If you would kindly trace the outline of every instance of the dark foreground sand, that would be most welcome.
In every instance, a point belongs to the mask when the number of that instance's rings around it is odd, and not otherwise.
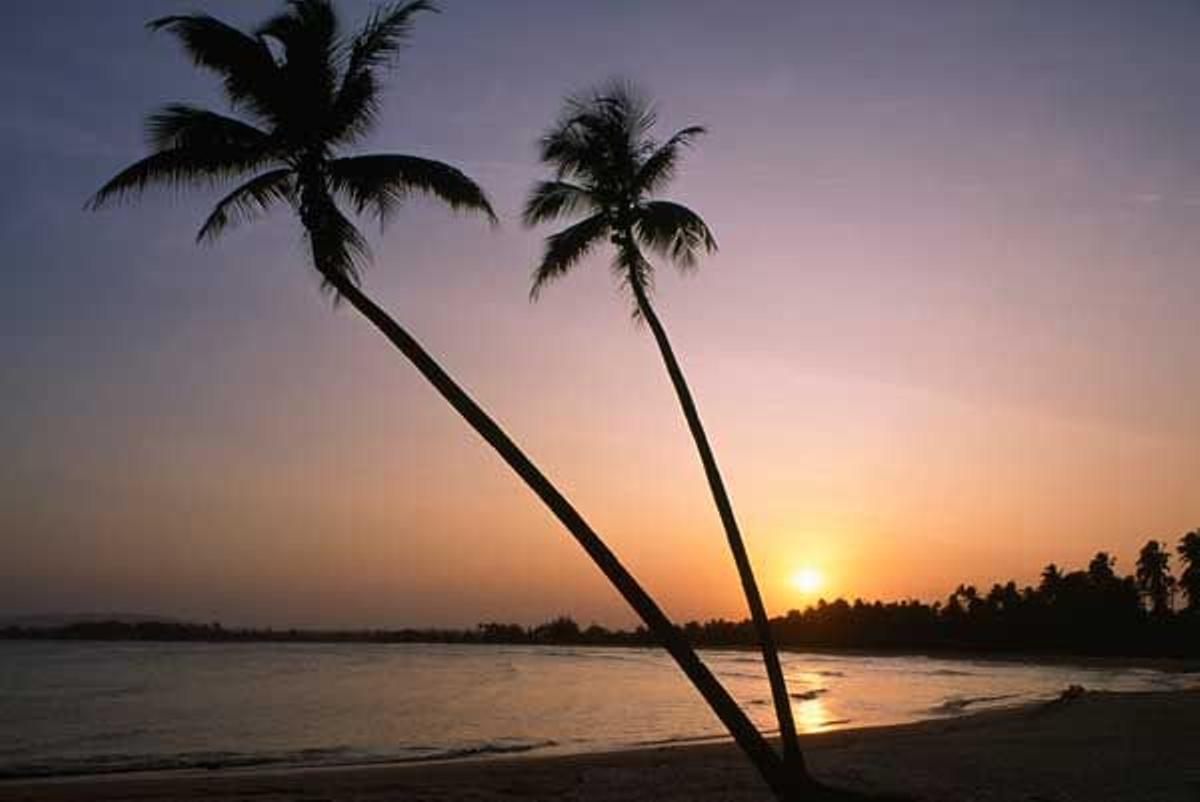
[[[1145,694],[1092,693],[1047,705],[912,725],[806,736],[805,741],[812,767],[821,779],[861,790],[904,792],[927,802],[1014,800],[1033,802],[1160,800],[1164,802],[1200,802],[1200,691]],[[416,765],[267,772],[225,772],[130,776],[58,781],[0,783],[0,800],[46,800],[50,802],[241,800],[263,802],[513,800],[679,800],[771,800],[764,787],[733,745],[722,743],[570,757],[511,759]]]

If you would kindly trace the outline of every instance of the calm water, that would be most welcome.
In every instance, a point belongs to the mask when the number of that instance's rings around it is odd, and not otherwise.
[[[721,736],[721,726],[663,653],[640,649],[415,645],[137,644],[0,642],[0,777],[148,769],[354,763],[453,758],[487,754],[579,752]],[[1154,690],[1196,686],[1197,678],[1143,669],[1093,669],[905,657],[798,655],[784,656],[798,724],[805,731],[905,722],[1048,698],[1075,682],[1091,689]],[[751,653],[709,652],[704,657],[758,723],[769,726],[773,719],[768,688],[757,657]]]

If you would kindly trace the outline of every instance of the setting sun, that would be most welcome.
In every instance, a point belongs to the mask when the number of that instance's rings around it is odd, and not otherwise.
[[[823,585],[823,578],[821,573],[817,570],[810,567],[806,567],[795,572],[792,576],[790,581],[793,587],[802,593],[809,594],[820,590]]]

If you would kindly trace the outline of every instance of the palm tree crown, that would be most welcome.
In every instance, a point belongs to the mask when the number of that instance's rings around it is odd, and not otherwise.
[[[642,254],[641,247],[660,254],[684,269],[694,266],[700,253],[716,251],[716,242],[706,223],[694,212],[681,204],[651,197],[672,179],[683,150],[706,130],[699,126],[686,127],[660,143],[649,135],[656,121],[655,111],[646,98],[627,82],[613,81],[592,92],[568,98],[564,113],[540,142],[541,159],[555,169],[554,179],[536,183],[523,211],[526,226],[583,214],[588,216],[548,238],[543,259],[535,271],[531,294],[535,298],[546,283],[565,274],[599,243],[608,238],[616,248],[614,268],[623,282],[637,282],[644,289],[650,287],[652,267]]]
[[[248,34],[206,14],[172,15],[152,21],[147,27],[175,34],[196,65],[216,73],[232,106],[249,121],[183,103],[169,104],[147,119],[146,132],[153,153],[117,174],[88,203],[93,208],[139,194],[152,185],[175,186],[217,184],[252,176],[221,198],[196,235],[199,241],[211,241],[234,225],[254,219],[273,206],[286,202],[301,216],[315,265],[329,287],[335,277],[353,282],[369,254],[364,237],[336,204],[339,198],[357,213],[370,212],[383,224],[412,191],[430,194],[454,208],[481,212],[494,222],[495,216],[482,189],[462,172],[442,162],[412,156],[390,154],[339,156],[337,151],[361,139],[377,121],[381,90],[377,72],[389,65],[410,34],[415,14],[438,10],[427,0],[388,5],[375,11],[356,34],[344,36],[330,0],[289,0],[286,9]]]

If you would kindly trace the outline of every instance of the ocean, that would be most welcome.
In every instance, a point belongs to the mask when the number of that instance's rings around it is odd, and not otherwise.
[[[209,644],[0,641],[0,779],[151,770],[312,766],[457,759],[502,754],[564,754],[721,738],[724,730],[664,652],[652,649],[400,644]],[[921,657],[788,653],[783,658],[798,726],[804,732],[909,722],[1049,699],[1074,683],[1092,690],[1148,691],[1198,687],[1199,677],[1144,668],[1084,667]],[[767,684],[756,652],[705,651],[703,657],[760,726],[772,730],[774,718]]]

